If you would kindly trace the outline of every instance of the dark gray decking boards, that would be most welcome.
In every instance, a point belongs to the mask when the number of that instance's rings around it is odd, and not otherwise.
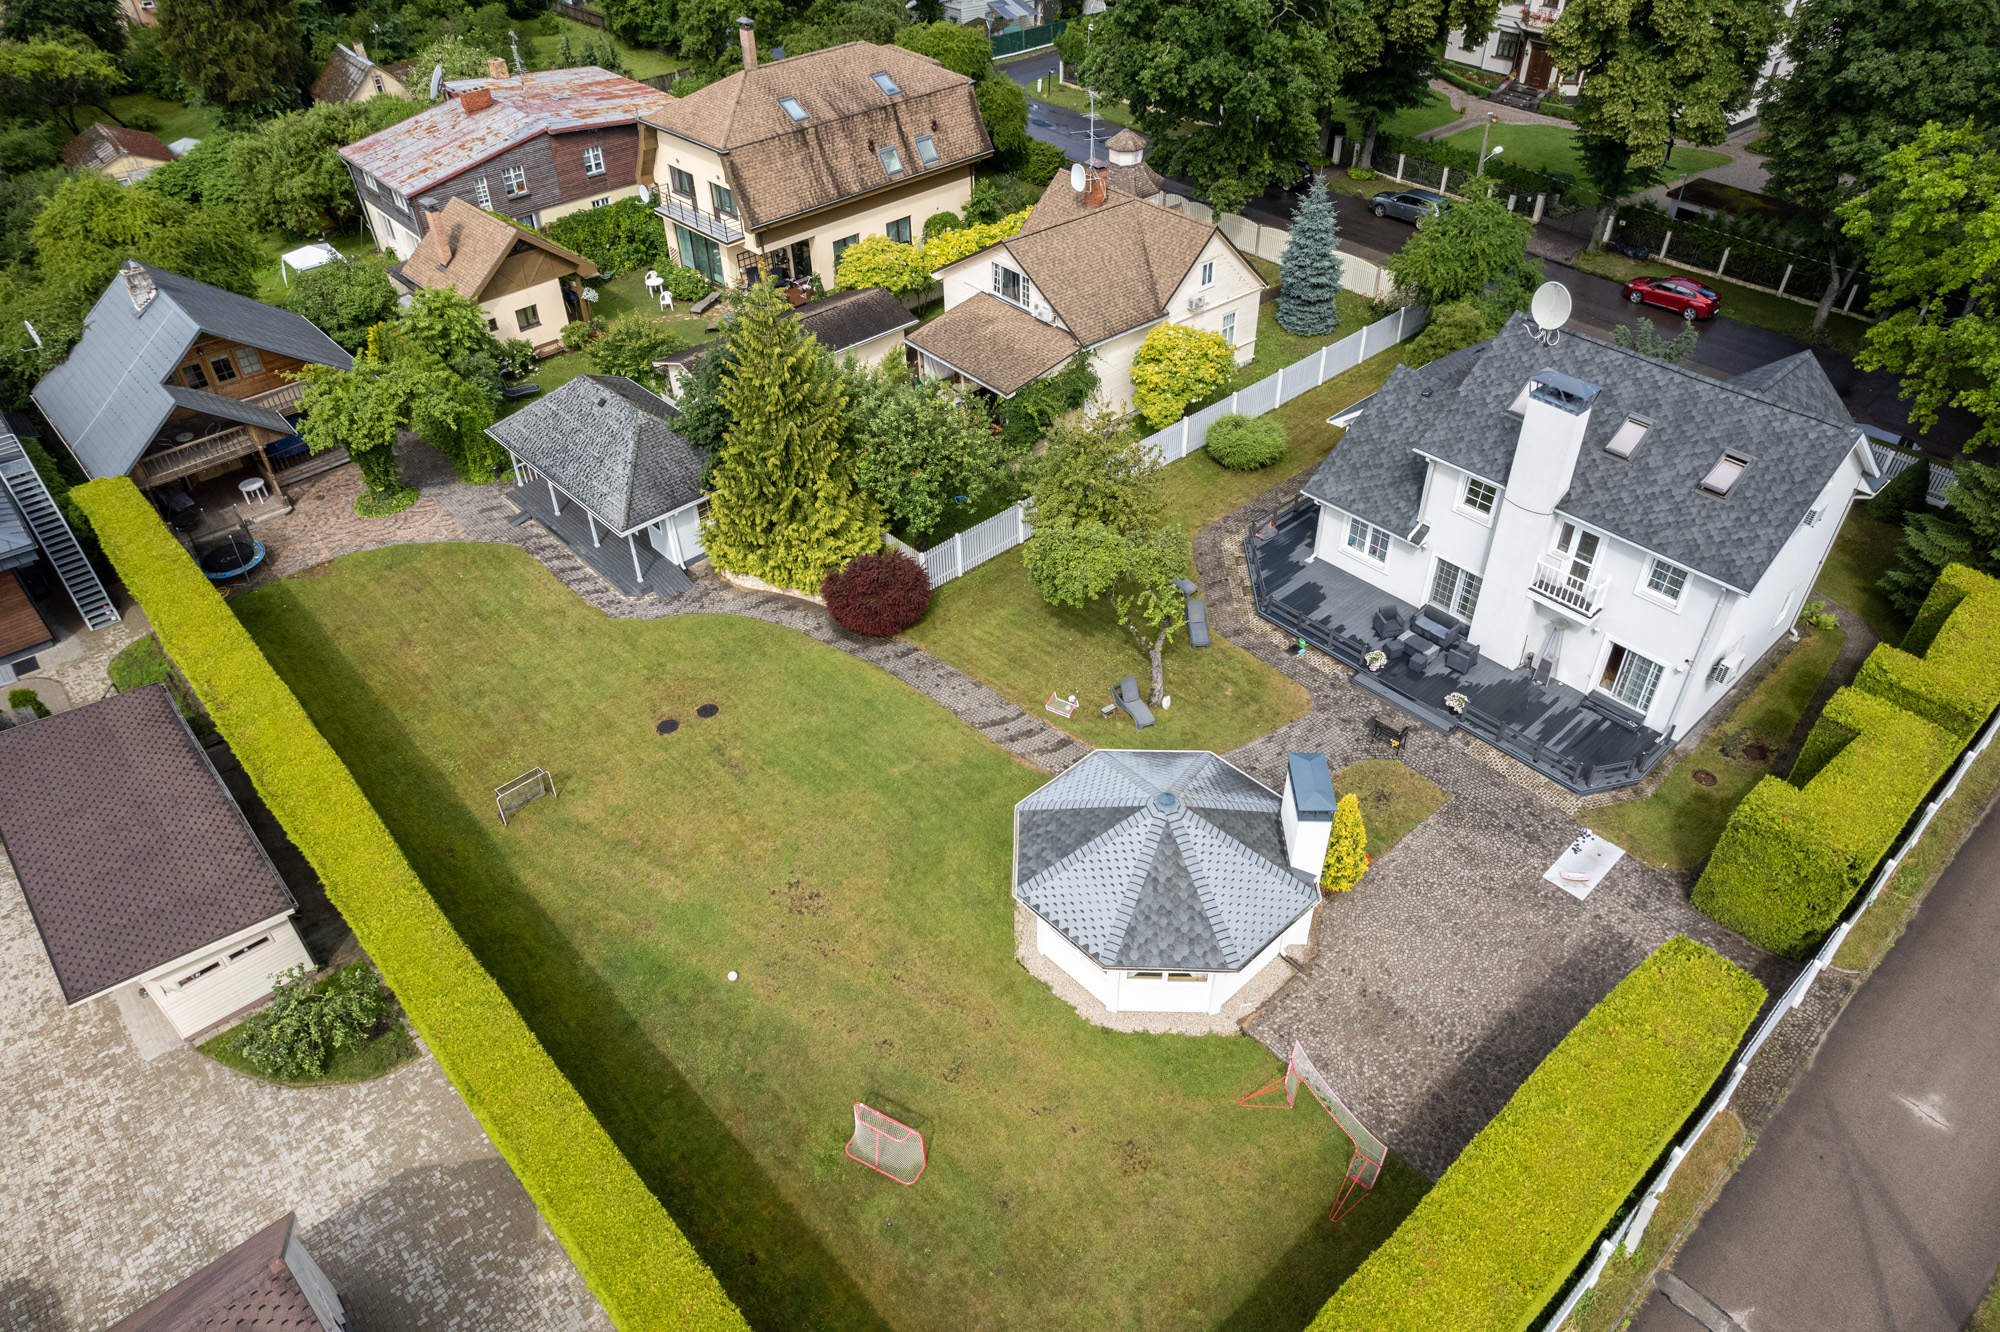
[[[694,584],[682,570],[640,537],[622,538],[600,523],[593,539],[585,512],[575,500],[565,497],[560,513],[554,509],[547,485],[539,481],[509,488],[504,494],[522,511],[520,522],[532,518],[571,548],[584,563],[628,597],[640,597],[652,592],[669,599],[689,590]],[[633,568],[635,549],[639,568]]]
[[[1636,784],[1670,748],[1664,736],[1621,715],[1627,710],[1559,683],[1536,684],[1530,671],[1506,668],[1483,656],[1464,675],[1444,667],[1441,654],[1426,667],[1395,659],[1378,672],[1366,670],[1365,655],[1382,644],[1369,622],[1377,609],[1394,603],[1407,621],[1418,609],[1313,556],[1318,506],[1302,500],[1251,533],[1246,548],[1258,615],[1355,668],[1354,684],[1389,700],[1437,731],[1463,728],[1571,790],[1588,793]],[[1445,698],[1456,691],[1470,699],[1464,714],[1455,716],[1445,708]]]

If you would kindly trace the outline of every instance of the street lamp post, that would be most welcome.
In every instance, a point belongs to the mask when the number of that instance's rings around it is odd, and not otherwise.
[[[1497,113],[1489,111],[1486,122],[1482,132],[1482,144],[1480,152],[1480,160],[1477,175],[1483,174],[1484,166],[1491,155],[1488,151],[1492,126],[1497,122]]]

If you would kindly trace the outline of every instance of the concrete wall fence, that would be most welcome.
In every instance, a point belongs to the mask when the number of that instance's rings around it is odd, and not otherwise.
[[[1157,451],[1163,462],[1175,462],[1204,447],[1208,427],[1225,415],[1257,416],[1267,413],[1357,366],[1369,358],[1416,335],[1426,323],[1427,310],[1408,305],[1342,339],[1145,438],[1143,444]],[[934,589],[1026,541],[1033,531],[1019,503],[925,551],[919,551],[885,532],[884,543],[917,559],[925,568]]]

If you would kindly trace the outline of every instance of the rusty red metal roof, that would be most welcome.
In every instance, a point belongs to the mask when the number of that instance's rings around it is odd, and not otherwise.
[[[339,150],[343,158],[407,197],[460,173],[513,146],[543,134],[630,124],[647,114],[658,115],[675,101],[669,94],[593,66],[506,77],[446,81],[447,101]],[[479,88],[491,93],[493,105],[473,112],[460,105],[459,96]]]

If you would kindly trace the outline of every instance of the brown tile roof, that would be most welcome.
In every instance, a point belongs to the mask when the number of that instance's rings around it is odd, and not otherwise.
[[[101,169],[122,156],[132,156],[163,163],[173,161],[173,154],[155,134],[146,131],[98,123],[94,123],[83,130],[63,148],[61,155],[64,164],[74,170]]]
[[[900,47],[853,42],[740,71],[644,117],[650,124],[725,154],[726,168],[746,230],[759,230],[775,222],[901,182],[985,158],[993,151],[978,110],[972,82],[932,59]],[[921,133],[931,135],[940,160],[928,167],[919,160],[913,140]],[[892,183],[876,150],[894,144],[904,169]],[[796,124],[778,99],[795,98],[809,119]],[[875,72],[886,73],[900,91],[890,97],[872,79]]]
[[[7,656],[49,643],[54,639],[43,618],[23,587],[16,572],[10,570],[0,574],[0,656]]]
[[[68,1002],[75,1003],[293,908],[293,899],[178,713],[164,685],[151,685],[0,733],[0,835]]]
[[[581,276],[596,277],[599,272],[591,261],[534,233],[511,224],[457,196],[449,198],[442,210],[432,214],[430,225],[407,261],[401,267],[401,275],[407,283],[432,288],[454,287],[469,299],[478,300],[486,284],[519,242],[532,245],[577,265]]]
[[[112,1326],[107,1332],[204,1332],[208,1329],[242,1329],[246,1332],[338,1332],[325,1328],[284,1259],[296,1218],[289,1214]]]
[[[1080,349],[1076,338],[983,291],[906,334],[906,341],[1003,396],[1010,396],[1028,383],[1056,368]]]
[[[816,336],[827,351],[835,354],[890,333],[915,326],[918,321],[901,302],[882,288],[865,288],[853,291],[829,293],[796,308],[792,316],[805,329]]]
[[[1125,152],[1142,152],[1149,145],[1149,139],[1127,126],[1105,143],[1106,151]]]
[[[1164,178],[1143,162],[1128,167],[1110,163],[1106,168],[1107,185],[1112,189],[1141,199],[1149,199],[1163,192],[1165,187]]]
[[[544,133],[628,124],[658,114],[675,101],[670,95],[594,66],[530,73],[498,79],[452,80],[445,84],[453,98],[337,151],[346,160],[407,196],[454,176],[508,148]],[[494,104],[481,111],[467,111],[455,95],[480,88],[491,92]]]
[[[353,100],[362,87],[374,63],[347,47],[336,43],[327,61],[311,86],[311,96],[315,102],[344,103]]]

